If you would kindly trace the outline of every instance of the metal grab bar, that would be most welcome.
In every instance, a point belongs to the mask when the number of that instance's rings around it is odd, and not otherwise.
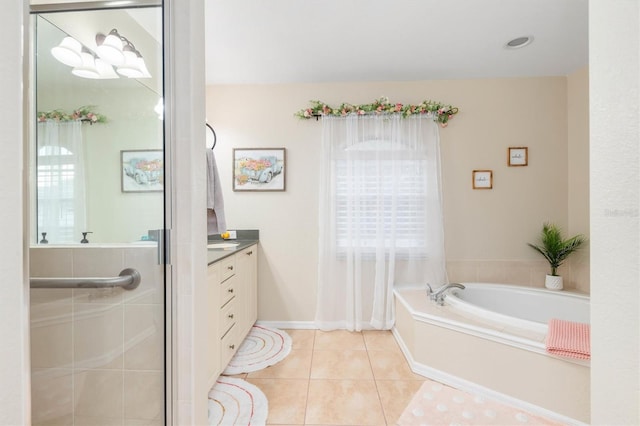
[[[108,288],[121,287],[127,290],[132,290],[138,287],[141,281],[141,275],[136,269],[126,268],[120,272],[119,277],[105,278],[30,278],[30,288]]]

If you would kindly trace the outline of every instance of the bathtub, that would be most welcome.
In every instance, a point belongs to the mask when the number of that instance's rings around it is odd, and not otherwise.
[[[548,321],[553,318],[576,322],[589,323],[590,307],[589,297],[574,293],[553,291],[540,288],[536,288],[499,284],[465,283],[465,290],[453,289],[445,299],[445,303],[457,310],[470,313],[484,319],[546,334]]]
[[[519,286],[487,283],[463,283],[466,290],[450,290],[443,307],[428,299],[425,285],[401,285],[394,288],[396,321],[392,331],[408,362],[414,372],[457,388],[496,399],[566,424],[584,424],[590,421],[590,369],[588,361],[560,358],[547,353],[545,347],[548,319],[557,318],[580,322],[589,322],[589,297],[579,294]]]

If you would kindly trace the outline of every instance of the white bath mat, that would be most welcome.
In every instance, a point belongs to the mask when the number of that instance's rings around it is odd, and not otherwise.
[[[268,402],[266,397],[262,391],[254,385],[242,379],[220,376],[209,393],[208,398],[208,415],[209,425],[214,426],[219,425],[223,426],[232,425],[250,425],[254,426],[265,425],[268,414]]]
[[[281,330],[258,325],[254,325],[232,359],[222,374],[226,375],[230,375],[253,372],[275,364],[283,359],[290,353],[291,347],[291,337],[285,332]]]

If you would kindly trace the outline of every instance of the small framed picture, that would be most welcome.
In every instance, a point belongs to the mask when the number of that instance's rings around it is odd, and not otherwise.
[[[121,191],[126,193],[129,192],[162,192],[164,181],[164,159],[163,150],[121,150],[121,157],[120,165],[121,173]]]
[[[508,147],[508,166],[528,166],[528,147]]]
[[[233,149],[233,191],[285,191],[286,152],[284,148],[257,148],[253,149]]]
[[[473,189],[492,189],[493,181],[493,177],[492,170],[474,170],[472,174],[472,181]]]

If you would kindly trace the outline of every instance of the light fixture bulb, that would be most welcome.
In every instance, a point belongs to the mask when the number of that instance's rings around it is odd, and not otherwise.
[[[96,45],[97,43],[96,52],[100,58],[109,64],[117,66],[123,64],[125,60],[123,52],[123,41],[118,33],[114,28],[106,37],[100,33],[96,35]]]
[[[124,54],[125,60],[124,64],[118,67],[117,70],[118,73],[129,78],[141,78],[145,76],[142,71],[139,67],[138,56],[134,51],[125,49]]]
[[[52,55],[59,61],[67,66],[76,67],[82,65],[82,60],[81,53],[82,47],[81,43],[74,39],[73,37],[68,36],[63,38],[59,45],[52,48],[51,51]]]
[[[86,52],[81,52],[82,60],[82,65],[76,67],[72,70],[72,74],[82,78],[95,79],[99,79],[100,75],[96,67],[95,60],[94,56],[90,53]]]

